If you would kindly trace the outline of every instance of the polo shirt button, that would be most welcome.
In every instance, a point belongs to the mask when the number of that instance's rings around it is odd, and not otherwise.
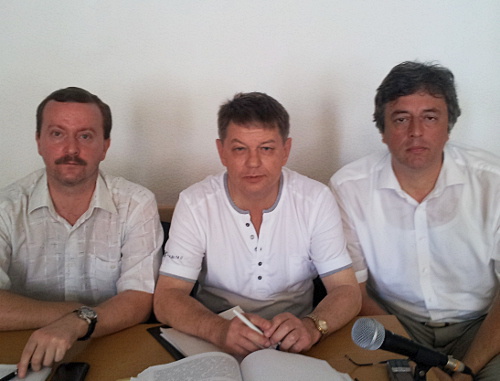
[[[262,262],[258,262],[258,266],[262,266]]]
[[[253,240],[255,238],[254,235],[251,235],[250,238],[251,239]]]
[[[258,280],[261,280],[262,278],[262,276],[258,276]]]
[[[247,222],[245,225],[247,227],[251,226],[249,225],[251,224]]]

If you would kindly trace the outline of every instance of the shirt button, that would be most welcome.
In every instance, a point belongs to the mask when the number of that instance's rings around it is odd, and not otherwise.
[[[257,251],[257,247],[256,248],[255,246],[254,251]]]
[[[262,266],[262,262],[258,262],[258,266]]]
[[[251,235],[250,238],[251,239],[253,240],[255,238],[254,235]]]
[[[245,225],[247,226],[245,227],[249,227],[250,225],[251,224],[247,222]]]
[[[261,280],[262,278],[262,276],[258,276],[258,280]]]

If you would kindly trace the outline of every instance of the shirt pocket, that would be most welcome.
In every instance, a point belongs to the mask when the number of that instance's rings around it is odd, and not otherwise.
[[[121,260],[115,261],[111,261],[103,259],[96,255],[91,255],[88,259],[89,273],[89,278],[88,280],[91,286],[91,290],[94,300],[99,303],[117,294],[117,289],[116,285],[120,275],[121,264]]]

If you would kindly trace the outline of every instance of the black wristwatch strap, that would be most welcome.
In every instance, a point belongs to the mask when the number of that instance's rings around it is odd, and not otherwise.
[[[97,320],[93,320],[89,325],[87,332],[83,337],[78,338],[78,341],[83,341],[88,340],[91,336],[95,328],[95,327]]]
[[[78,341],[84,341],[89,339],[94,331],[97,321],[97,315],[94,310],[88,307],[85,306],[78,309],[73,311],[73,312],[77,314],[77,316],[88,323],[88,329],[85,335],[79,338],[78,337]]]

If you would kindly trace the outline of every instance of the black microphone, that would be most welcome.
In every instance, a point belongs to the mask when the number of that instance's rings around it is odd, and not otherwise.
[[[441,353],[423,346],[404,337],[397,335],[392,332],[385,329],[383,325],[374,319],[370,318],[359,318],[354,325],[351,333],[354,343],[365,349],[372,350],[381,349],[406,356],[411,360],[418,364],[431,367],[437,366],[445,368],[454,372],[459,372],[472,375],[470,368],[460,361]]]

